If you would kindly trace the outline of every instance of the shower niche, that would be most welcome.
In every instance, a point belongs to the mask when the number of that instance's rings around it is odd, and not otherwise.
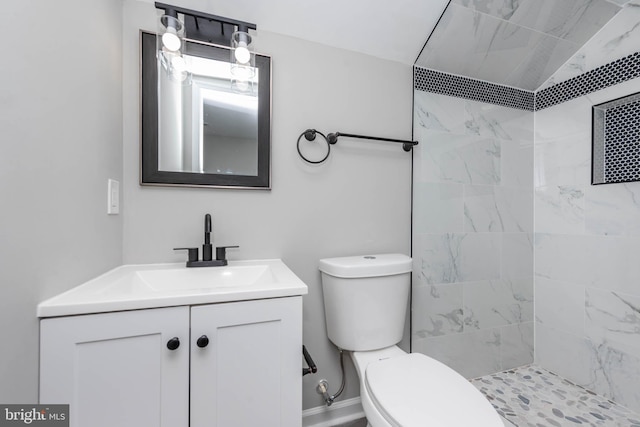
[[[592,111],[592,185],[627,182],[640,181],[640,93],[636,93],[593,106]]]

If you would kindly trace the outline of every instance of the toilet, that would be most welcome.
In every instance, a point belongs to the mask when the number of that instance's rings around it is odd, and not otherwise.
[[[381,254],[375,255],[321,259],[319,263],[322,279],[327,330],[328,337],[338,348],[349,351],[359,377],[361,402],[370,427],[504,427],[503,422],[488,400],[467,380],[455,371],[442,363],[422,354],[405,352],[396,345],[402,339],[409,296],[412,259],[402,254]]]

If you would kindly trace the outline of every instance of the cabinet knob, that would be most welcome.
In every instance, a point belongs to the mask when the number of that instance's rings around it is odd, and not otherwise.
[[[180,345],[180,341],[178,337],[173,337],[175,338],[171,338],[167,343],[167,348],[170,350],[176,350]]]
[[[202,348],[206,347],[209,343],[209,339],[206,335],[202,335],[202,336],[198,338],[196,343],[198,347]]]

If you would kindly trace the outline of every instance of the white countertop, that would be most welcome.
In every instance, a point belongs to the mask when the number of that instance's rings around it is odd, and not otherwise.
[[[123,265],[85,283],[40,303],[37,308],[37,315],[42,318],[60,316],[140,309],[174,306],[216,303],[303,295],[308,293],[307,287],[279,258],[269,260],[229,261],[229,265],[224,267],[195,267],[187,268],[184,263],[166,264]]]

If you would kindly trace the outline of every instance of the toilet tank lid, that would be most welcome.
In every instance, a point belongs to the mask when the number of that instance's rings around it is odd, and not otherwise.
[[[412,266],[412,259],[404,254],[375,254],[371,255],[367,255],[333,258],[327,258],[319,260],[319,269],[324,273],[335,277],[344,278],[359,278],[385,276],[401,274],[411,272]]]

